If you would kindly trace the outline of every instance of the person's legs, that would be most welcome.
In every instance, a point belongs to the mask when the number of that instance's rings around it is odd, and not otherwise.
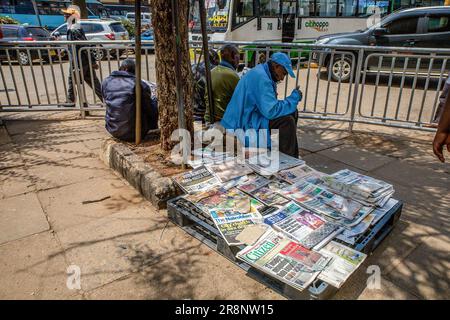
[[[279,151],[293,157],[298,158],[299,151],[297,137],[297,126],[298,114],[297,112],[291,115],[281,117],[270,121],[269,126],[270,129],[279,129]]]
[[[102,102],[103,102],[103,99],[101,89],[101,85],[99,80],[97,77],[96,72],[89,69],[89,67],[83,69],[83,74],[85,82],[92,88],[94,89],[95,93]],[[91,78],[91,71],[92,73],[92,79]],[[92,84],[92,80],[95,82]]]
[[[73,78],[72,80],[73,75],[73,71],[71,67],[69,70],[68,85],[68,100],[67,102],[75,103],[75,91],[73,83]]]

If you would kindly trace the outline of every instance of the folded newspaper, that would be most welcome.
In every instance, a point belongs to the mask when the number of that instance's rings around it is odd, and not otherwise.
[[[251,168],[257,173],[263,176],[270,176],[275,174],[281,170],[292,168],[306,163],[303,160],[295,158],[280,152],[274,152],[270,153],[257,154],[247,159],[247,165]]]
[[[342,285],[349,277],[363,262],[366,259],[367,255],[352,249],[334,241],[333,240],[319,251],[319,253],[331,259],[331,261],[318,276],[318,278],[339,289]]]
[[[289,238],[294,240],[303,246],[309,249],[313,248],[318,249],[318,244],[324,244],[328,242],[344,229],[337,224],[327,221],[319,216],[312,213],[293,202],[290,202],[280,210],[264,218],[263,222],[271,226],[277,231],[281,232]]]
[[[250,225],[254,225],[256,223],[251,219],[255,216],[251,214],[241,214],[241,213],[229,210],[211,210],[210,213],[211,217],[223,238],[230,246],[243,244],[243,243],[235,238],[244,230],[244,229]]]
[[[308,287],[325,267],[329,263],[330,259],[317,252],[308,249],[303,247],[299,244],[286,238],[282,235],[272,230],[268,230],[256,243],[241,250],[236,256],[237,258],[285,283],[298,289],[302,290]]]
[[[232,158],[221,163],[211,164],[207,165],[207,168],[212,172],[213,172],[216,177],[219,178],[222,183],[226,182],[239,177],[244,176],[253,172],[253,170],[248,167],[244,164],[239,163],[236,158]]]
[[[280,191],[282,195],[295,201],[316,213],[323,214],[335,219],[353,219],[363,206],[360,203],[333,193],[320,186],[312,184],[303,180],[301,180],[294,184]]]
[[[375,179],[347,169],[337,172],[324,178],[325,183],[332,189],[343,195],[351,197],[357,200],[363,201],[369,204],[376,205],[382,207],[394,193],[394,189],[392,185],[380,180]]]
[[[215,176],[204,166],[201,166],[191,171],[186,172],[173,177],[173,180],[187,193],[192,193],[204,191],[212,188],[219,185],[220,183],[219,179]]]
[[[188,160],[188,164],[193,168],[197,168],[203,165],[210,165],[219,164],[229,160],[233,160],[235,157],[227,152],[219,152],[209,148],[203,148],[201,149],[196,149],[192,151],[193,159]]]
[[[313,176],[317,177],[323,175],[323,174],[310,167],[306,165],[303,165],[299,166],[284,170],[282,170],[278,172],[277,177],[291,184],[294,184],[299,181],[309,177]]]

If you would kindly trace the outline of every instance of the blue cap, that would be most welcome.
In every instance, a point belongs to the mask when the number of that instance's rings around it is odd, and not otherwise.
[[[284,67],[291,77],[295,78],[295,75],[292,68],[292,64],[290,58],[284,53],[280,52],[276,52],[271,56],[270,60]]]

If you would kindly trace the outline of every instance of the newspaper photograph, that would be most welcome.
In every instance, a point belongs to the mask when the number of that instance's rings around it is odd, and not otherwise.
[[[235,246],[243,244],[243,243],[235,238],[246,228],[251,225],[256,224],[250,219],[240,219],[232,221],[227,221],[224,219],[218,219],[212,218],[217,228],[224,239],[229,246]],[[211,212],[211,217],[217,216],[216,212]]]
[[[255,199],[244,193],[236,188],[232,188],[228,190],[220,190],[212,195],[208,197],[202,199],[194,203],[198,208],[206,213],[213,209],[217,210],[219,209],[226,210],[230,210],[242,213],[248,213],[255,214],[258,216],[261,214],[258,212],[266,207],[263,203]]]
[[[273,214],[264,218],[263,222],[271,226],[276,230],[284,234],[289,238],[297,242],[306,248],[310,249],[327,240],[330,240],[343,230],[338,224],[327,221],[320,216],[316,215],[292,202],[286,206]]]
[[[201,167],[185,173],[183,173],[172,178],[186,193],[193,193],[202,191],[207,190],[219,185],[220,183],[219,179],[212,174],[205,166],[201,166]]]
[[[342,285],[359,266],[363,263],[367,256],[366,254],[359,252],[337,242],[332,241],[319,251],[322,255],[331,258],[331,261],[319,275],[318,278],[339,289]]]
[[[252,196],[265,204],[269,206],[282,206],[288,203],[290,200],[282,196],[278,193],[275,192],[268,187],[262,187],[251,193]]]

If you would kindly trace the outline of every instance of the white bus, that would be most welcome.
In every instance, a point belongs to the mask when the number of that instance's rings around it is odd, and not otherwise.
[[[430,6],[443,5],[445,0],[206,0],[206,4],[208,23],[208,37],[210,41],[293,42],[313,42],[318,36],[334,33],[354,31],[367,28],[379,18],[398,9],[419,6]],[[190,40],[201,40],[200,22],[198,7],[198,1],[192,1],[190,11]]]

